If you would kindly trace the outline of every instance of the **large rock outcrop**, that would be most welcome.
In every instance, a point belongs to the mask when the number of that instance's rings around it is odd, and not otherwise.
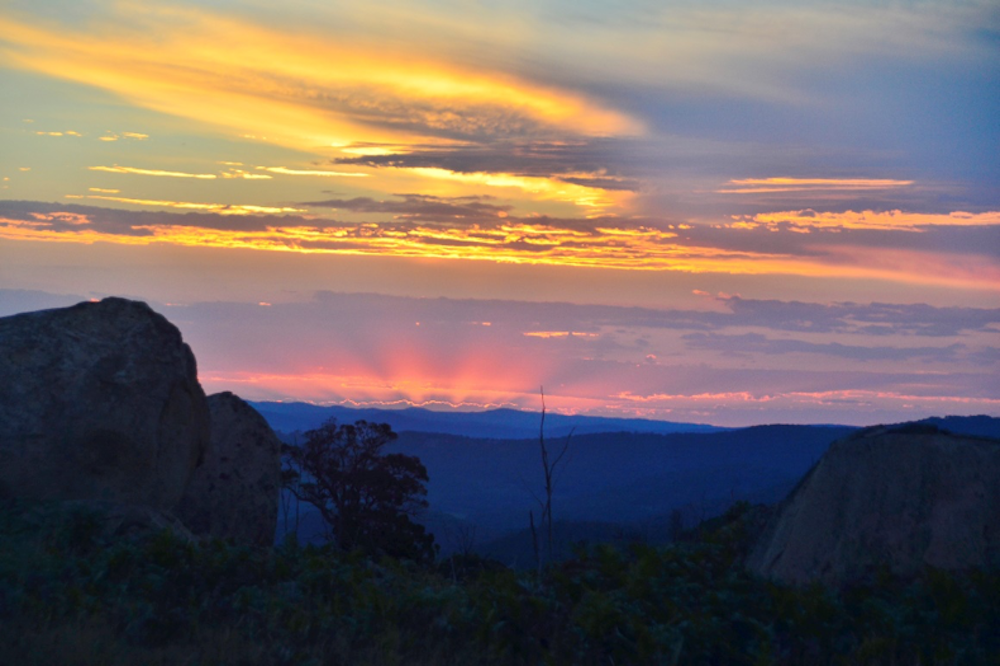
[[[178,517],[197,535],[231,539],[245,544],[272,545],[277,521],[280,484],[280,442],[264,418],[248,404],[231,392],[209,395],[208,400],[211,417],[211,442],[202,465],[195,470],[177,510]]]
[[[195,358],[176,327],[144,303],[114,297],[62,309],[39,311],[0,319],[0,495],[39,499],[105,500],[125,504],[144,504],[162,510],[173,510],[209,444],[209,414],[203,390],[198,383]]]
[[[240,543],[271,545],[276,527],[280,480],[280,442],[261,415],[231,392],[206,397],[197,379],[195,358],[176,327],[144,303],[114,297],[66,308],[28,313],[0,319],[0,497],[66,501],[102,509],[114,521],[135,525],[145,522],[151,527],[170,525],[176,514],[195,535],[232,539]]]
[[[759,574],[795,584],[816,580],[839,586],[863,578],[883,568],[899,576],[913,576],[928,566],[949,570],[1000,567],[1000,440],[951,435],[928,425],[895,428],[873,427],[835,443],[780,507],[748,559],[748,569]]]

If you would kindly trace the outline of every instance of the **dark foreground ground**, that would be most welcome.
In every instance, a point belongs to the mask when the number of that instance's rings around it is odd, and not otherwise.
[[[545,570],[516,571],[472,555],[421,565],[292,544],[257,550],[217,542],[194,544],[165,531],[110,538],[97,514],[7,501],[0,504],[0,665],[58,664],[997,664],[1000,657],[1000,572],[977,572],[955,575],[929,570],[916,580],[904,581],[880,575],[841,592],[817,586],[797,589],[753,578],[739,565],[759,516],[745,504],[672,546],[593,546]]]

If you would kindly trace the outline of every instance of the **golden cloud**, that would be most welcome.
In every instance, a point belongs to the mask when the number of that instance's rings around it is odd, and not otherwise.
[[[884,229],[910,231],[918,231],[922,228],[941,226],[981,226],[1000,225],[1000,211],[992,211],[981,213],[971,213],[958,211],[945,214],[927,213],[915,213],[896,210],[877,212],[872,210],[835,212],[817,212],[810,209],[802,210],[765,213],[749,216],[735,216],[733,226],[753,227],[762,226],[773,226],[783,223],[802,228],[851,229]]]
[[[522,334],[527,337],[535,337],[544,339],[561,338],[597,338],[600,334],[594,333],[571,331],[529,331]]]
[[[289,169],[291,168],[283,167],[256,167],[259,169],[274,173],[286,175],[301,176],[336,177],[369,177],[368,173],[321,170]]]
[[[450,142],[464,137],[513,136],[540,130],[594,136],[641,132],[641,126],[625,114],[610,110],[574,92],[535,83],[505,73],[472,68],[464,63],[426,57],[414,52],[302,32],[290,35],[276,29],[191,8],[123,3],[116,5],[113,19],[83,30],[34,18],[0,18],[7,62],[21,68],[106,89],[143,107],[208,124],[223,123],[233,134],[264,135],[281,144],[298,148],[345,146],[362,143]]]
[[[273,178],[271,175],[267,174],[249,172],[241,169],[232,168],[221,174],[222,178],[227,179],[239,179],[262,180],[269,180]]]
[[[489,261],[493,262],[640,271],[669,271],[755,275],[773,274],[820,278],[848,278],[1000,291],[1000,269],[991,258],[901,249],[876,249],[843,245],[827,247],[823,253],[798,256],[766,252],[727,250],[708,246],[684,245],[674,232],[645,227],[631,228],[612,225],[568,227],[522,219],[498,218],[495,225],[450,226],[413,224],[337,223],[287,216],[280,224],[263,218],[238,228],[210,220],[180,220],[162,212],[161,222],[151,223],[149,217],[123,231],[119,226],[102,231],[100,224],[58,228],[33,221],[0,218],[0,238],[86,242],[153,243],[309,253]],[[228,215],[276,215],[303,212],[292,207],[138,199],[100,195],[71,196],[135,205],[170,208]]]
[[[204,211],[224,215],[280,214],[285,213],[303,213],[304,209],[288,207],[276,207],[242,204],[203,203],[163,200],[142,199],[96,195],[66,195],[66,198],[75,199],[83,198],[109,201],[133,205],[163,208],[173,208]]]
[[[745,194],[838,191],[867,191],[900,188],[913,185],[914,181],[910,180],[876,179],[847,179],[773,177],[765,178],[734,179],[729,181],[727,186],[716,190],[717,193],[728,194]]]
[[[98,139],[107,142],[112,142],[117,141],[122,138],[141,141],[148,139],[150,135],[136,132],[123,132],[120,134],[108,131]]]
[[[114,166],[92,166],[88,167],[89,170],[123,174],[130,174],[163,177],[203,179],[216,179],[218,175],[212,174],[204,174],[136,168],[130,167],[123,167],[116,165]]]
[[[514,189],[531,195],[534,200],[566,202],[585,208],[591,209],[591,215],[595,217],[600,215],[609,208],[622,205],[632,198],[633,193],[628,191],[605,190],[569,182],[566,179],[578,176],[585,177],[592,174],[570,174],[555,178],[498,173],[475,172],[469,173],[457,172],[442,168],[424,167],[392,169],[403,174],[412,174],[423,178],[440,181],[448,181],[463,186],[472,185],[482,188]]]

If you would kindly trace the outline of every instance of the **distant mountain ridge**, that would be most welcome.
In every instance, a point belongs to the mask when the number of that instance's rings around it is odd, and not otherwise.
[[[563,465],[557,470],[554,500],[556,520],[591,525],[617,525],[634,532],[638,530],[652,542],[662,542],[668,532],[670,511],[681,510],[687,527],[720,513],[737,500],[771,503],[781,500],[826,450],[830,443],[857,430],[850,427],[775,425],[708,433],[648,433],[620,432],[574,435]],[[430,510],[422,519],[446,553],[456,548],[457,535],[472,530],[479,545],[527,527],[529,510],[537,512],[543,482],[537,437],[508,440],[465,437],[438,433],[406,431],[391,446],[392,451],[417,456],[426,466],[430,479],[427,485]],[[312,524],[299,535],[306,541],[323,527],[307,516],[308,510],[301,517]],[[566,438],[549,438],[552,447],[561,447]]]
[[[546,434],[553,447],[562,445],[570,421],[577,425],[564,466],[558,473],[555,499],[556,517],[576,540],[584,534],[599,540],[621,528],[623,534],[639,534],[651,542],[662,542],[670,532],[670,511],[680,510],[686,527],[719,514],[737,500],[772,504],[782,500],[823,455],[831,443],[862,429],[850,426],[810,425],[769,425],[735,429],[658,433],[634,429],[653,422],[625,419],[594,419],[546,414]],[[430,510],[423,518],[445,553],[461,549],[464,538],[473,535],[476,547],[508,561],[514,552],[530,552],[530,540],[524,541],[528,511],[536,509],[541,480],[538,440],[539,414],[504,409],[474,414],[437,413],[426,410],[359,410],[284,403],[257,403],[257,407],[276,429],[288,432],[313,427],[332,415],[346,423],[361,418],[390,423],[401,435],[393,450],[419,457],[428,469]],[[935,417],[916,423],[966,435],[1000,437],[1000,417],[977,416],[969,417]],[[307,511],[303,513],[300,535],[306,541],[322,531],[322,525]],[[442,432],[447,427],[464,432],[476,427],[477,436]],[[514,428],[502,420],[510,415],[522,421]],[[604,432],[583,432],[580,424],[602,428]],[[500,427],[487,431],[491,418],[500,421]],[[515,432],[515,438],[497,437],[497,432]]]
[[[955,434],[980,437],[987,437],[1000,439],[1000,418],[984,415],[977,415],[973,416],[960,416],[930,417],[914,423],[933,425],[942,430]]]
[[[316,428],[328,419],[335,418],[341,422],[353,422],[361,419],[389,424],[396,432],[416,432],[437,433],[487,439],[517,439],[538,438],[541,413],[503,408],[478,412],[440,412],[414,407],[402,409],[352,408],[341,406],[322,406],[298,402],[251,402],[275,430],[288,433]],[[545,418],[545,437],[564,437],[572,431],[576,435],[616,432],[628,432],[657,434],[721,432],[730,429],[710,425],[638,419],[567,415],[548,412]]]
[[[416,407],[402,409],[354,408],[337,405],[325,406],[299,402],[249,401],[265,418],[274,430],[289,433],[316,428],[331,417],[346,423],[363,420],[389,424],[396,432],[436,433],[481,439],[536,439],[539,433],[540,413],[503,408],[476,412],[442,412]],[[545,437],[564,437],[572,431],[576,435],[624,432],[647,434],[704,433],[745,430],[702,424],[644,419],[569,415],[547,412],[545,423]],[[933,425],[956,434],[1000,438],[1000,418],[986,415],[930,417],[914,422]],[[810,424],[806,427],[851,427],[838,424]]]

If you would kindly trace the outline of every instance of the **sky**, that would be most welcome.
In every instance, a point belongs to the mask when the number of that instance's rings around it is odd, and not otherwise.
[[[113,295],[145,300],[178,325],[197,358],[206,391],[231,390],[247,399],[432,409],[539,408],[541,388],[549,410],[738,426],[774,422],[869,424],[948,414],[1000,414],[1000,6],[994,0],[799,2],[549,0],[382,2],[215,0],[3,0],[0,11],[0,316]]]

